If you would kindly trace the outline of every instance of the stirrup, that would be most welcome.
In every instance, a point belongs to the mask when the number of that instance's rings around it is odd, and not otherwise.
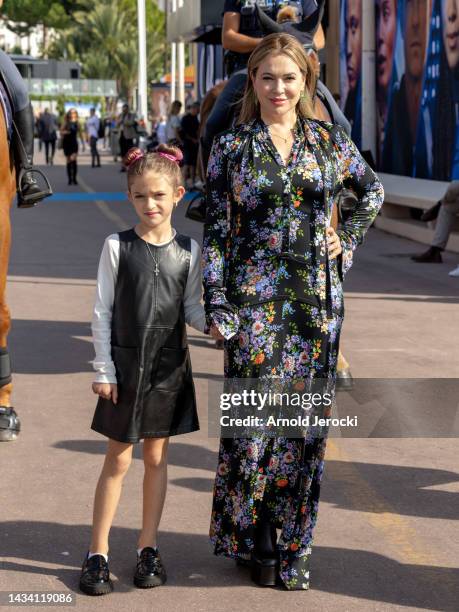
[[[20,170],[17,181],[17,206],[20,208],[26,208],[31,207],[43,199],[52,195],[53,191],[49,181],[45,174],[41,170],[31,167],[27,167]],[[45,184],[41,191],[35,192],[30,194],[24,195],[22,191],[22,182],[26,173],[35,174],[42,178]]]

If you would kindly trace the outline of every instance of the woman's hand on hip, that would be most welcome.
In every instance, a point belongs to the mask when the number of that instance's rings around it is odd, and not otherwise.
[[[342,253],[342,249],[340,239],[334,228],[330,226],[326,229],[327,243],[329,256],[330,260],[335,258]]]
[[[223,336],[215,325],[212,325],[210,328],[209,332],[213,339],[218,340],[224,340],[224,336]]]
[[[94,382],[92,385],[93,392],[103,398],[103,399],[112,400],[113,404],[117,404],[118,395],[117,384],[110,383],[106,383]]]

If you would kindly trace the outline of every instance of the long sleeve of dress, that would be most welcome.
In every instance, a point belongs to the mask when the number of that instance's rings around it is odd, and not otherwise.
[[[384,191],[381,182],[362,156],[354,143],[341,127],[337,127],[334,140],[339,149],[340,169],[342,183],[344,187],[353,189],[358,198],[358,203],[353,213],[338,231],[342,247],[342,253],[338,259],[341,277],[342,279],[352,265],[354,249],[363,241],[364,236],[376,217],[384,201]]]
[[[184,294],[184,306],[186,323],[199,331],[203,332],[205,327],[205,312],[201,303],[202,291],[202,284],[201,261],[200,248],[195,240],[191,240],[191,259],[189,272],[186,286]]]
[[[115,286],[118,272],[119,256],[119,238],[117,234],[112,234],[105,241],[99,264],[97,279],[96,297],[91,326],[95,353],[95,358],[92,365],[97,372],[95,382],[108,383],[117,383],[116,373],[111,354],[111,325]]]
[[[231,338],[237,331],[239,324],[239,319],[234,306],[227,301],[226,286],[226,280],[230,241],[231,215],[230,197],[227,173],[227,151],[225,151],[225,135],[214,140],[208,164],[207,183],[208,187],[207,214],[204,231],[203,250],[203,274],[206,321],[209,328],[213,323],[226,339]]]

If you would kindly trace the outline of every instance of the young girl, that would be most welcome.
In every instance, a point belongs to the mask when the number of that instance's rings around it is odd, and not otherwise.
[[[167,465],[166,458],[169,436],[191,432],[199,429],[185,323],[203,332],[205,320],[201,299],[200,249],[195,241],[176,232],[171,225],[171,213],[184,194],[179,161],[183,158],[179,149],[161,144],[154,153],[144,153],[138,148],[130,149],[125,157],[128,185],[128,196],[139,218],[138,224],[132,229],[109,236],[105,241],[99,266],[96,299],[92,327],[96,355],[94,363],[97,375],[92,387],[99,398],[91,428],[109,438],[106,456],[95,494],[92,537],[87,556],[83,564],[80,582],[81,591],[91,595],[101,595],[113,591],[108,565],[108,536],[120,496],[123,479],[130,465],[134,443],[144,438],[143,524],[138,543],[134,584],[142,589],[164,584],[166,576],[156,544],[156,539],[167,487]]]

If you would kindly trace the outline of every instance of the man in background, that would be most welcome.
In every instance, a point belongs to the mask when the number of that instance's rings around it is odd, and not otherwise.
[[[200,127],[200,123],[198,117],[200,109],[200,102],[193,102],[190,106],[188,111],[183,117],[181,121],[181,129],[183,144],[184,161],[183,172],[183,176],[185,181],[185,185],[190,188],[194,185],[196,177],[196,168],[199,142],[198,138]]]
[[[86,124],[87,139],[89,143],[92,161],[92,167],[100,167],[100,156],[97,148],[98,138],[99,138],[100,120],[96,114],[95,108],[90,108],[90,116],[87,121]]]
[[[38,121],[39,125],[39,132],[41,141],[44,143],[45,149],[46,164],[53,165],[57,136],[58,125],[56,116],[54,114],[50,113],[48,108],[45,108]]]

